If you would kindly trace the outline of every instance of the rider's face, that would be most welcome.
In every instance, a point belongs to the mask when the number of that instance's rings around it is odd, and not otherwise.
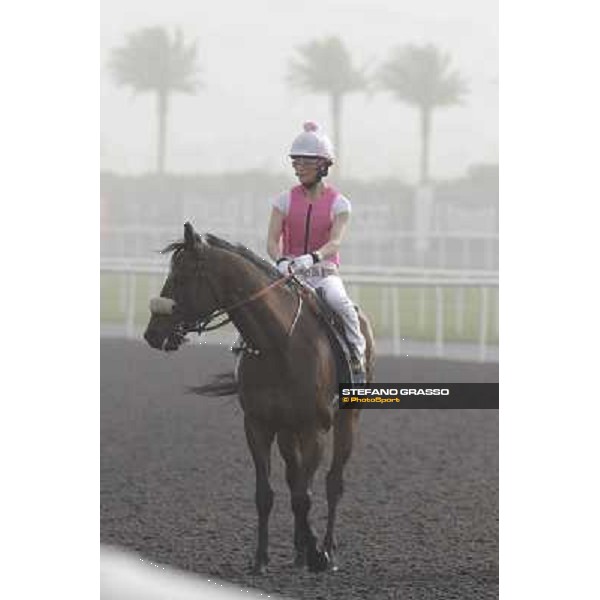
[[[294,169],[296,175],[302,184],[309,184],[314,182],[317,180],[320,164],[319,166],[320,159],[313,157],[304,157],[296,156],[292,158],[292,166]]]

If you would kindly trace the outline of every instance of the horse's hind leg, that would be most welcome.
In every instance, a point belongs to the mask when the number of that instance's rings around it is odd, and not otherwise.
[[[258,516],[258,539],[253,572],[261,575],[269,561],[268,556],[268,521],[273,502],[274,494],[269,482],[270,468],[270,454],[274,433],[255,421],[245,417],[244,424],[248,445],[254,461],[256,474],[256,493],[255,497]]]
[[[334,422],[334,429],[333,454],[331,466],[326,478],[326,486],[328,509],[327,529],[324,540],[324,548],[330,559],[330,566],[331,570],[338,570],[334,555],[335,545],[334,530],[337,505],[343,493],[343,469],[351,454],[354,434],[358,424],[359,411],[352,409],[346,409],[337,411]]]
[[[278,442],[281,453],[286,463],[286,476],[291,494],[291,503],[295,521],[295,529],[294,540],[296,555],[296,565],[302,566],[305,561],[311,571],[323,571],[327,566],[327,558],[324,552],[317,549],[317,538],[310,524],[309,513],[311,506],[311,493],[310,489],[315,472],[320,462],[322,454],[322,440],[318,431],[295,434],[285,432],[278,435]]]

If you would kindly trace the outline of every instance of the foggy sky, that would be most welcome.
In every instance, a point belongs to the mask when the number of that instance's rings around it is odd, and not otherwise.
[[[196,0],[101,0],[101,167],[131,173],[154,170],[156,143],[156,102],[153,94],[134,95],[129,88],[116,88],[105,65],[111,48],[124,44],[126,33],[147,26],[181,27],[187,42],[197,38],[203,87],[196,96],[172,95],[167,137],[167,172],[207,173],[262,168],[274,172],[290,169],[286,158],[289,145],[305,119],[316,119],[328,130],[330,119],[327,97],[292,91],[285,82],[288,61],[297,45],[329,35],[338,35],[348,47],[356,64],[376,65],[387,59],[392,48],[407,43],[432,43],[452,55],[452,65],[468,80],[470,91],[464,106],[435,110],[433,121],[431,168],[433,178],[460,176],[471,163],[498,161],[498,9],[497,0],[421,0],[410,3],[393,0],[272,0],[203,2]],[[413,182],[417,176],[419,154],[418,111],[394,100],[388,92],[379,92],[368,99],[362,92],[346,97],[342,125],[342,162],[345,175],[363,178],[390,176]]]

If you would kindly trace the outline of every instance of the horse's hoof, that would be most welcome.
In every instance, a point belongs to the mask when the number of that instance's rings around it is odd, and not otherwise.
[[[339,570],[339,566],[337,562],[336,556],[332,550],[324,550],[324,552],[328,558],[328,562],[327,569],[330,573],[334,573]]]
[[[325,571],[330,563],[329,556],[326,551],[315,550],[314,554],[309,554],[308,561],[308,567],[311,572],[320,572]]]
[[[250,574],[255,575],[261,576],[266,574],[268,562],[268,558],[256,558],[250,568]]]

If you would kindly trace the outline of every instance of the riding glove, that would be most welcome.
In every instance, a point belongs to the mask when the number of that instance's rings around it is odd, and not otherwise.
[[[283,275],[285,276],[289,275],[289,268],[291,263],[288,259],[283,259],[279,261],[278,262],[276,266],[277,270]]]
[[[291,270],[294,271],[299,269],[302,270],[310,268],[314,263],[314,257],[310,254],[304,254],[293,259],[291,266]]]

